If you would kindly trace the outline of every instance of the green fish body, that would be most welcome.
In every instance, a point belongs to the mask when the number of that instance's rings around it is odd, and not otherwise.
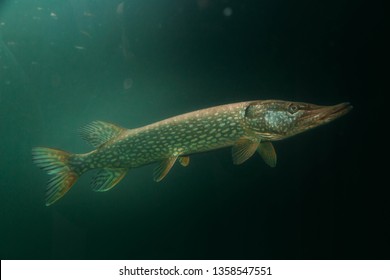
[[[106,122],[96,121],[81,129],[81,136],[97,149],[85,154],[73,154],[55,149],[40,147],[33,148],[33,159],[36,164],[53,176],[48,185],[46,196],[46,205],[51,205],[65,194],[83,173],[93,169],[99,169],[92,183],[94,191],[106,191],[117,185],[130,169],[150,164],[157,163],[154,173],[154,181],[160,181],[165,177],[176,161],[186,167],[189,163],[189,155],[232,146],[233,163],[240,164],[247,160],[257,151],[269,166],[276,166],[276,154],[271,141],[280,140],[331,121],[348,112],[352,107],[347,103],[343,103],[333,106],[318,106],[312,104],[273,100],[253,101],[230,104],[208,108],[173,117],[142,127],[134,129],[126,129]]]

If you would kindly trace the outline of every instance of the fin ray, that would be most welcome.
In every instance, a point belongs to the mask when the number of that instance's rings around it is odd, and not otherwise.
[[[34,147],[32,150],[33,162],[39,167],[45,171],[50,175],[55,175],[48,182],[46,192],[46,206],[51,205],[66,194],[77,180],[79,176],[71,167],[69,163],[69,159],[71,154],[64,151],[49,148],[41,147]]]
[[[154,170],[154,172],[153,176],[155,181],[158,182],[162,180],[168,173],[173,166],[176,161],[178,157],[179,156],[172,156],[160,162],[158,165]]]
[[[124,168],[107,168],[100,170],[94,177],[92,183],[93,186],[92,189],[97,192],[104,192],[109,190],[112,188],[122,180],[127,173],[128,170]]]
[[[248,159],[255,153],[259,143],[245,138],[241,138],[233,145],[232,150],[233,163],[237,165],[242,163],[246,161]]]
[[[261,142],[258,147],[257,150],[257,151],[263,159],[267,165],[268,165],[271,167],[275,167],[277,162],[277,156],[274,148],[272,143],[270,142]]]
[[[178,159],[179,163],[184,167],[187,167],[189,165],[190,161],[190,157],[188,156],[180,156]]]
[[[113,124],[107,122],[99,121],[93,121],[93,122],[83,127],[79,131],[81,137],[89,143],[96,148],[100,146],[108,141],[113,138],[119,135],[125,129]]]

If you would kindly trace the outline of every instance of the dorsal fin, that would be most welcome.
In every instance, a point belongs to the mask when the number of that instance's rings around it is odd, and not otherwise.
[[[95,121],[91,123],[80,129],[80,134],[82,138],[95,147],[98,147],[113,138],[119,135],[125,129],[116,125],[109,123],[101,121]]]

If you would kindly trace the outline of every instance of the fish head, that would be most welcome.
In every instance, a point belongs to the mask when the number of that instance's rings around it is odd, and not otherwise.
[[[245,110],[245,121],[248,128],[262,139],[269,140],[281,140],[316,127],[330,122],[344,115],[350,111],[353,107],[348,103],[342,103],[331,106],[321,106],[308,103],[294,102],[275,100],[267,100],[265,101],[256,101],[249,103]]]

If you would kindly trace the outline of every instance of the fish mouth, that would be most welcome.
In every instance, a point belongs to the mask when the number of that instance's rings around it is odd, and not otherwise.
[[[302,123],[302,127],[301,131],[307,130],[321,125],[326,124],[346,114],[353,108],[348,102],[344,102],[336,105],[330,106],[323,106],[311,105],[311,108],[301,117]]]
[[[349,102],[345,102],[333,106],[329,106],[323,107],[319,109],[318,110],[317,120],[324,123],[329,122],[346,114],[350,111],[351,111],[353,107],[352,106]]]

